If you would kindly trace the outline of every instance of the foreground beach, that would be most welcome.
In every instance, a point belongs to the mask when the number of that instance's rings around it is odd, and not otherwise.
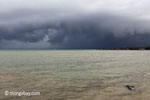
[[[34,50],[1,50],[0,53],[0,100],[149,100],[150,96],[150,51],[143,51],[145,50],[137,51],[129,51],[123,50],[125,51],[97,50]],[[32,96],[5,95],[5,91],[18,92],[40,92],[40,95]],[[135,86],[135,90],[130,90],[125,87],[127,85],[131,85]]]

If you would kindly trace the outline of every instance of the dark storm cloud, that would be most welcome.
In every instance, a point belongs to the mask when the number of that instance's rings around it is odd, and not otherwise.
[[[51,30],[48,34],[50,43],[55,44],[63,45],[64,48],[92,48],[107,47],[105,48],[114,47],[118,47],[137,46],[148,46],[150,43],[150,39],[149,41],[150,36],[150,32],[144,27],[142,23],[136,21],[128,20],[130,19],[125,19],[118,17],[105,14],[107,15],[95,16],[90,16],[87,18],[83,17],[84,19],[77,20],[66,22],[61,23],[55,30],[55,28]]]
[[[118,1],[104,0],[98,1],[100,0],[93,0],[92,2],[89,0],[82,0],[84,1],[79,0],[75,1],[71,0],[62,0],[61,2],[58,0],[49,0],[45,1],[39,0],[35,3],[33,0],[29,1],[21,0],[20,1],[16,0],[7,0],[5,1],[0,1],[0,48],[3,49],[20,48],[24,49],[29,48],[39,49],[42,48],[46,49],[51,48],[96,48],[107,47],[105,48],[113,47],[117,47],[140,46],[146,46],[150,45],[150,25],[149,12],[147,8],[149,7],[149,2],[145,0],[139,1],[134,0],[126,1],[122,0]],[[135,10],[141,10],[139,12]],[[14,5],[10,4],[13,3]]]
[[[8,30],[10,29],[0,27],[0,39],[9,40],[15,40],[27,42],[35,42],[39,41],[44,37],[43,32],[44,34],[44,31],[39,29],[33,28],[29,26],[25,26],[22,28],[23,27],[18,27],[12,30]]]
[[[10,29],[6,27],[1,27],[0,32],[0,40],[6,40],[8,45],[10,42],[15,41],[16,45],[20,43],[17,42],[29,43],[35,43],[43,41],[43,42],[48,43],[51,45],[48,47],[46,44],[46,48],[95,48],[104,47],[108,48],[111,47],[117,47],[138,46],[148,46],[150,43],[150,34],[146,27],[145,26],[144,27],[142,22],[135,21],[128,19],[107,14],[101,14],[103,15],[87,16],[82,16],[67,20],[66,19],[53,22],[48,22],[44,24],[41,25],[37,24],[27,24],[19,26],[15,26],[14,28]],[[4,47],[6,46],[2,46],[0,47]]]

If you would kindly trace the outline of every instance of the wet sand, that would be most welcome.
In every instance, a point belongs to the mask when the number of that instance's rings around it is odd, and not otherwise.
[[[88,50],[46,50],[40,51],[0,51],[0,100],[149,100],[150,96],[150,51],[110,51]],[[7,90],[19,92],[20,91],[39,92],[42,93],[38,96],[5,96],[4,92]],[[135,90],[128,90],[125,86],[128,85],[135,85]]]

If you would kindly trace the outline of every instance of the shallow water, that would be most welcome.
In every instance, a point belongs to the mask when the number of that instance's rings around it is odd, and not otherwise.
[[[150,96],[150,51],[117,51],[85,50],[27,50],[1,50],[0,53],[0,100],[149,100]],[[10,91],[27,91],[32,92],[34,91],[42,93],[38,96],[5,96],[4,92],[7,90]],[[131,91],[126,88],[126,85],[135,85],[135,90]]]

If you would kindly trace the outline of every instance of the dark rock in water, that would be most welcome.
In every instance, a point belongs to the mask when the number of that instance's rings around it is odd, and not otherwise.
[[[125,87],[130,90],[135,90],[135,86],[127,85]]]

